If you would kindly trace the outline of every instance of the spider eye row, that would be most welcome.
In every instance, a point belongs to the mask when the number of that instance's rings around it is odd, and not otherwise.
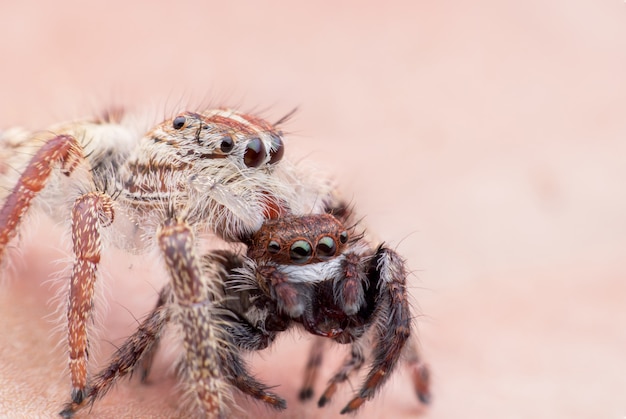
[[[260,138],[253,138],[248,141],[244,154],[244,163],[247,167],[252,168],[258,167],[264,163],[267,157],[268,153],[263,142]],[[270,159],[268,164],[274,164],[280,161],[284,154],[284,144],[280,135],[276,134],[272,134],[271,139],[271,147],[269,151]],[[226,154],[230,152],[234,149],[235,141],[230,137],[225,137],[220,144],[220,148],[221,152]],[[172,120],[172,127],[179,131],[187,125],[187,118],[183,115],[179,115]]]
[[[301,239],[294,241],[289,248],[289,257],[292,263],[297,264],[307,264],[314,256],[318,259],[322,261],[328,260],[336,256],[338,248],[337,242],[333,237],[327,236],[322,236],[317,242],[314,249],[312,244],[307,240]],[[267,252],[271,254],[278,254],[282,248],[281,244],[274,240],[270,240],[267,246]],[[348,237],[347,231],[343,231],[339,236],[339,241],[343,244],[347,243]]]

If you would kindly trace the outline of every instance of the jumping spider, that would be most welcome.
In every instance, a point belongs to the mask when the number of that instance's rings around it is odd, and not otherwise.
[[[364,239],[363,234],[353,235],[355,227],[344,228],[344,223],[351,219],[350,213],[345,206],[328,210],[338,215],[344,222],[329,214],[302,216],[291,216],[270,220],[247,242],[250,264],[244,274],[251,286],[261,288],[276,304],[277,311],[303,326],[305,330],[314,335],[331,339],[340,344],[351,344],[351,353],[341,369],[335,374],[318,402],[320,408],[328,403],[340,384],[361,368],[365,361],[363,350],[371,346],[373,360],[368,374],[357,395],[344,408],[341,413],[353,412],[373,396],[389,377],[398,362],[403,351],[407,352],[407,359],[418,398],[425,404],[430,400],[428,368],[421,362],[413,341],[409,340],[412,319],[407,299],[405,262],[396,252],[382,245],[373,250]],[[307,367],[306,380],[300,394],[302,401],[312,397],[314,383],[321,360],[325,341],[321,338],[312,348]]]
[[[313,346],[301,399],[311,398],[317,368],[320,364],[325,338],[330,338],[339,343],[351,344],[351,353],[342,367],[333,377],[318,403],[320,407],[328,403],[340,384],[361,368],[365,362],[364,349],[371,345],[368,338],[373,338],[373,365],[359,393],[343,408],[342,413],[353,412],[380,389],[399,361],[401,354],[405,352],[418,397],[425,403],[429,401],[428,373],[409,337],[411,319],[406,299],[404,262],[395,252],[380,245],[375,251],[369,248],[360,235],[352,236],[339,220],[329,214],[289,216],[269,220],[253,235],[244,240],[248,245],[247,257],[226,251],[215,251],[203,256],[201,269],[218,274],[222,285],[213,301],[220,301],[219,306],[200,316],[219,315],[223,322],[221,359],[217,361],[222,375],[233,387],[278,409],[285,409],[284,399],[268,391],[269,387],[255,379],[248,371],[238,353],[266,349],[281,332],[298,325],[322,339]],[[175,305],[176,296],[169,285],[162,291],[157,306],[136,331],[117,351],[110,362],[90,383],[90,392],[83,406],[92,403],[102,396],[121,378],[139,369],[143,381],[147,376],[156,350],[166,325],[176,316],[185,318],[190,314]],[[68,416],[82,406],[69,403],[64,412]],[[355,297],[351,294],[353,290],[363,295]]]
[[[122,113],[56,126],[41,134],[12,130],[0,135],[0,161],[0,185],[10,192],[0,198],[0,263],[30,207],[42,207],[59,220],[70,219],[74,259],[70,280],[67,313],[71,400],[60,414],[68,416],[103,394],[119,378],[139,366],[146,378],[164,326],[172,320],[181,325],[184,355],[179,366],[193,410],[205,416],[226,417],[232,386],[277,408],[284,408],[286,403],[248,373],[240,352],[266,348],[279,333],[298,323],[315,335],[351,344],[353,355],[342,371],[356,370],[361,366],[363,337],[370,328],[374,337],[374,363],[360,392],[343,411],[354,411],[382,385],[397,362],[411,331],[411,316],[407,305],[404,261],[394,252],[382,246],[373,251],[359,236],[348,240],[340,221],[326,214],[339,203],[329,181],[316,181],[282,160],[284,144],[279,122],[273,125],[257,117],[224,108],[200,113],[184,112],[157,125],[141,137],[134,134]],[[91,378],[88,372],[89,323],[92,317],[94,288],[102,251],[102,239],[135,253],[158,248],[171,280],[160,293],[156,308],[115,354],[109,367]],[[212,233],[229,242],[249,244],[249,255],[215,251],[199,257],[199,237]],[[290,245],[289,258],[271,241],[265,242],[262,235],[273,229],[290,235],[299,231],[304,240]],[[302,242],[321,234],[315,241],[315,253]]]

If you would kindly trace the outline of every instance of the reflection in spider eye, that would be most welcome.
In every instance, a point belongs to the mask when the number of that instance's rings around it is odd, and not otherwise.
[[[336,244],[334,239],[328,236],[324,236],[318,241],[316,251],[318,257],[322,260],[326,260],[331,258],[335,255],[337,248]]]
[[[175,118],[174,119],[172,124],[173,128],[178,130],[184,127],[184,126],[186,122],[186,117],[181,115],[182,116],[178,116]]]
[[[231,152],[234,146],[234,142],[232,138],[230,137],[224,137],[220,145],[220,150],[224,153],[226,153]]]
[[[348,240],[348,235],[347,231],[343,231],[340,235],[339,239],[342,244],[345,244]]]
[[[280,250],[281,247],[279,243],[273,240],[269,242],[267,248],[268,253],[275,254],[277,254]]]
[[[290,255],[291,261],[297,264],[303,264],[307,263],[310,259],[312,254],[312,247],[310,243],[304,240],[298,240],[291,245],[290,251]]]
[[[262,142],[259,138],[254,138],[248,142],[245,152],[244,157],[244,162],[246,166],[252,168],[260,166],[264,161],[267,155],[265,148]]]
[[[269,164],[274,164],[281,160],[284,154],[284,144],[280,135],[272,135],[271,139],[272,145],[270,152],[270,159]]]

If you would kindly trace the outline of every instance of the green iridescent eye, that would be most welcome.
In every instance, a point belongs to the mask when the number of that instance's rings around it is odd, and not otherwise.
[[[290,257],[291,261],[297,264],[303,264],[307,263],[310,259],[312,255],[312,247],[310,243],[304,240],[298,240],[291,245],[290,252]]]
[[[317,244],[316,251],[317,255],[320,259],[325,260],[332,258],[336,254],[337,248],[336,243],[334,239],[328,236],[324,236],[319,240]]]

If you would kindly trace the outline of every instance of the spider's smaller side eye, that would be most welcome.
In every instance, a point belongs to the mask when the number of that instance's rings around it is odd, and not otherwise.
[[[184,127],[186,122],[186,117],[181,115],[174,118],[172,125],[174,129],[178,130]]]
[[[270,152],[270,159],[269,164],[274,164],[280,161],[284,154],[284,144],[280,135],[272,135],[271,139],[272,145]]]
[[[224,137],[220,145],[220,150],[224,153],[229,153],[234,147],[234,142],[232,138],[230,137]]]
[[[269,242],[267,248],[268,253],[272,254],[276,254],[280,251],[281,247],[279,243],[273,240]]]
[[[317,255],[320,259],[325,260],[332,258],[336,254],[337,248],[335,240],[331,237],[325,236],[318,241],[316,249]]]
[[[347,243],[348,239],[348,235],[347,231],[342,231],[344,232],[340,233],[339,239],[342,244],[343,244]]]
[[[298,264],[306,264],[310,260],[312,253],[312,247],[310,243],[304,240],[297,240],[291,245],[290,252],[290,258],[293,263]]]

